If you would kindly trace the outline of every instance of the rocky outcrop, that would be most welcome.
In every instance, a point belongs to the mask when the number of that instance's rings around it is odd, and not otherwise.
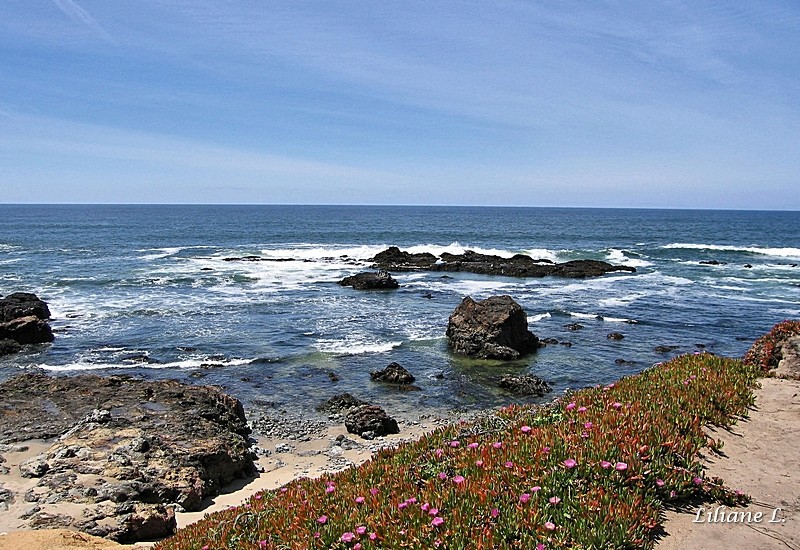
[[[19,498],[40,508],[29,517],[30,526],[56,521],[49,506],[64,502],[77,504],[84,512],[73,517],[59,514],[58,524],[125,542],[167,536],[175,529],[173,507],[177,505],[188,511],[197,510],[203,498],[218,494],[221,488],[235,479],[253,475],[255,470],[247,438],[249,431],[241,403],[212,387],[192,386],[173,381],[145,381],[118,376],[104,378],[97,376],[51,377],[39,374],[26,374],[0,383],[0,442],[8,443],[31,439],[57,438],[43,454],[20,464],[21,475],[38,479],[36,486]]]
[[[353,408],[359,407],[367,404],[368,403],[353,396],[349,393],[342,393],[344,394],[335,395],[316,407],[317,410],[321,412],[338,413],[348,411]]]
[[[342,286],[350,286],[355,289],[360,290],[382,290],[395,289],[399,287],[399,283],[386,271],[379,271],[377,272],[364,272],[342,279],[338,284]]]
[[[384,435],[399,433],[399,427],[395,419],[391,418],[387,414],[381,407],[374,405],[364,405],[359,407],[351,409],[347,414],[345,418],[345,425],[349,433],[360,435],[363,439],[373,439]]]
[[[507,375],[502,377],[499,382],[499,387],[515,395],[522,396],[542,396],[551,390],[550,386],[542,379],[534,375],[525,374],[527,375]]]
[[[406,385],[413,383],[415,381],[415,377],[407,370],[398,363],[392,362],[384,369],[370,373],[371,380],[395,384]]]
[[[49,307],[33,293],[16,292],[0,299],[0,356],[21,351],[19,345],[23,345],[52,342],[54,338],[52,331],[47,321],[50,317]]]
[[[480,254],[469,250],[461,254],[442,253],[439,258],[429,253],[412,254],[395,247],[391,247],[371,258],[375,268],[394,271],[425,270],[451,272],[468,272],[481,274],[520,277],[538,277],[553,276],[571,278],[579,278],[594,277],[617,271],[636,272],[635,268],[627,266],[617,266],[597,260],[575,260],[563,263],[557,263],[544,259],[536,259],[523,254],[517,254],[509,258],[493,255]]]
[[[480,358],[509,360],[538,349],[541,345],[538,338],[528,330],[527,317],[523,309],[508,295],[495,296],[476,302],[470,297],[465,297],[450,316],[446,333],[449,347],[456,353]]]

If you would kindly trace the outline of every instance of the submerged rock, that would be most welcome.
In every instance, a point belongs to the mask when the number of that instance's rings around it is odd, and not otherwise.
[[[385,369],[370,373],[371,380],[389,383],[405,385],[413,383],[416,378],[397,362],[391,362]]]
[[[551,390],[547,382],[535,375],[526,374],[524,375],[507,375],[502,377],[499,382],[499,387],[508,391],[513,394],[523,396],[531,396],[529,395],[542,396]]]
[[[476,302],[470,297],[465,297],[450,316],[446,333],[449,347],[456,353],[480,358],[501,359],[515,359],[522,355],[538,349],[541,345],[538,338],[528,330],[527,316],[521,306],[508,295],[490,297],[484,300]]]
[[[342,286],[350,286],[355,289],[360,290],[371,290],[376,289],[380,290],[395,289],[399,287],[399,283],[386,271],[379,271],[377,272],[364,272],[342,279],[338,284]]]
[[[616,332],[612,332],[607,335],[607,339],[613,340],[617,340],[618,341],[624,339],[624,335],[622,333]]]
[[[361,400],[353,396],[349,393],[343,393],[334,396],[317,406],[317,410],[323,412],[340,413],[359,406],[367,405],[367,402]]]

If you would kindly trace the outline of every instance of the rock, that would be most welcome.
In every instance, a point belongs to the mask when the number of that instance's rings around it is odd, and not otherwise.
[[[612,332],[607,335],[607,339],[613,340],[617,340],[618,341],[624,339],[624,335],[618,332]]]
[[[554,345],[559,343],[558,339],[554,338],[544,338],[546,339],[541,339],[540,342],[544,345]]]
[[[498,275],[518,277],[537,277],[554,276],[572,278],[581,278],[598,276],[617,271],[636,272],[635,268],[627,266],[615,266],[605,262],[593,260],[575,260],[559,264],[555,264],[549,260],[535,259],[527,255],[517,254],[510,258],[483,254],[468,250],[461,254],[443,253],[439,259],[429,253],[413,254],[400,250],[396,247],[391,247],[372,258],[374,267],[394,271],[424,270],[458,272],[468,272],[491,275]]]
[[[131,543],[139,541],[146,541],[165,538],[173,534],[176,529],[176,522],[174,509],[162,505],[138,504],[133,507],[133,510],[119,517],[113,530],[103,536],[121,543]]]
[[[0,357],[11,354],[19,352],[22,348],[20,344],[14,340],[6,338],[0,340]]]
[[[395,289],[399,287],[399,283],[386,271],[379,271],[377,272],[364,272],[342,279],[338,284],[344,286],[350,286],[355,289],[360,290],[371,290],[376,289],[380,290]]]
[[[380,407],[375,405],[363,405],[349,411],[345,418],[345,425],[349,433],[353,433],[368,439],[378,436],[399,433],[399,428],[396,420],[388,416],[384,410]]]
[[[635,361],[631,361],[620,358],[619,358],[615,360],[615,364],[620,365],[633,365],[637,363]]]
[[[701,265],[711,265],[715,266],[722,265],[726,265],[726,262],[721,262],[717,260],[705,260],[698,263]]]
[[[753,268],[753,265],[748,263],[749,264],[744,264],[743,267],[749,269]]]
[[[674,350],[679,348],[679,346],[673,345],[659,345],[654,348],[654,352],[655,351],[659,353],[667,353]]]
[[[370,373],[371,380],[397,384],[401,384],[405,385],[413,383],[415,381],[415,377],[409,373],[406,369],[396,362],[391,362],[385,369]]]
[[[319,412],[327,412],[340,413],[344,411],[347,411],[353,408],[362,406],[367,404],[366,402],[356,398],[349,393],[344,393],[342,394],[336,395],[327,400],[316,408]]]
[[[40,478],[45,475],[50,468],[46,458],[44,455],[38,455],[24,461],[19,464],[20,475],[25,478]]]
[[[450,316],[446,333],[449,347],[456,353],[480,358],[503,359],[515,359],[540,347],[539,339],[528,330],[527,317],[523,309],[508,295],[490,297],[484,300],[476,302],[470,297],[465,297]]]
[[[17,292],[9,295],[4,298],[0,299],[0,322],[7,322],[18,318],[32,316],[42,320],[50,319],[50,312],[48,306],[33,293]]]
[[[506,375],[501,378],[499,382],[500,387],[516,395],[525,396],[533,395],[542,396],[551,390],[548,384],[542,379],[534,375]]]
[[[20,344],[31,344],[53,342],[54,338],[51,328],[47,322],[33,315],[13,319],[6,322],[0,323],[0,340],[9,339],[13,340]]]
[[[579,323],[571,323],[564,325],[564,328],[571,331],[575,331],[580,330],[584,328],[584,325],[583,325]]]

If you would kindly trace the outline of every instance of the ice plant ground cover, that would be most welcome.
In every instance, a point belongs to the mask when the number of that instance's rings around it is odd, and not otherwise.
[[[297,480],[278,490],[256,494],[243,505],[210,515],[156,546],[161,550],[261,549],[486,548],[652,548],[665,505],[711,500],[731,505],[745,503],[747,496],[705,476],[700,454],[720,446],[703,431],[706,425],[727,426],[746,416],[754,401],[752,390],[773,360],[775,346],[760,345],[759,357],[745,361],[703,353],[678,357],[611,385],[577,391],[549,405],[536,407],[510,407],[500,410],[497,421],[454,425],[431,432],[416,442],[380,452],[367,463],[327,477]],[[783,339],[785,330],[800,330],[781,323],[770,341]]]

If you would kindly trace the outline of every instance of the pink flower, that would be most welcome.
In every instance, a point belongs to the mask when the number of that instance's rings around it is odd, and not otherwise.
[[[261,549],[267,548],[267,540],[259,540],[258,543],[258,547]]]
[[[504,466],[507,468],[513,468],[514,464],[512,463],[514,462],[508,461],[504,463]]]
[[[693,478],[693,482],[694,484],[699,486],[703,484],[703,479],[699,477],[696,476]]]
[[[541,487],[539,486],[535,486],[531,488],[531,491],[535,493],[541,490]]]
[[[361,543],[357,543],[353,546],[353,550],[362,550],[362,546]]]
[[[371,487],[370,492],[372,496],[376,496],[378,493],[379,492],[377,488],[372,488]]]
[[[663,487],[665,484],[664,480],[660,479],[655,480],[657,481],[655,482],[658,487]]]
[[[549,501],[551,504],[556,505],[560,503],[561,501],[560,497],[554,496],[550,498]]]
[[[370,532],[368,536],[368,538],[372,541],[376,540],[377,538],[377,533],[374,532]]]
[[[531,427],[525,425],[520,428],[520,429],[523,433],[527,433],[526,434],[531,432]]]
[[[356,533],[359,535],[364,535],[366,532],[367,528],[364,526],[360,526],[356,528]]]
[[[550,448],[546,446],[542,448],[542,453],[545,454],[549,454],[550,450]]]
[[[261,493],[257,494],[253,497],[257,500],[261,500],[263,497]]]
[[[592,428],[593,427],[593,423],[591,422],[585,422],[584,424],[584,428],[587,429],[587,430]]]
[[[408,503],[407,502],[403,502],[398,505],[399,510],[400,509],[403,509],[407,507],[408,505]]]
[[[531,495],[527,493],[522,493],[519,498],[520,502],[525,503],[526,503],[530,500],[531,496]]]
[[[455,448],[459,447],[460,443],[459,441],[455,440],[454,440],[450,442],[450,447]]]
[[[460,484],[464,482],[465,480],[465,478],[463,476],[459,475],[453,477],[453,482],[457,484]]]
[[[319,538],[321,537],[321,533],[319,532],[315,532],[313,536],[315,537],[313,538]]]
[[[448,474],[445,472],[440,472],[438,475],[438,476],[440,480],[445,480],[448,478]]]
[[[330,485],[326,487],[326,493],[331,493],[335,491],[335,486],[331,485]]]
[[[544,527],[548,530],[552,531],[555,530],[556,526],[554,523],[547,521],[549,522],[545,522]]]
[[[569,469],[575,468],[577,464],[576,460],[570,458],[563,461],[564,466]]]
[[[444,523],[444,519],[442,517],[438,516],[431,521],[431,525],[435,527],[437,527],[443,524]]]
[[[438,448],[433,452],[435,452],[436,458],[441,458],[442,454],[443,454],[443,450]]]
[[[428,511],[430,508],[430,504],[426,502],[427,503],[422,504],[420,508],[421,508],[422,511]]]
[[[208,545],[204,545],[201,549],[202,550],[209,550],[210,547]]]
[[[566,406],[566,410],[571,410],[575,409],[576,405],[576,403],[575,402],[571,402]]]
[[[327,523],[328,519],[328,516],[324,515],[323,515],[318,518],[317,517],[317,522],[321,524],[323,524]]]
[[[345,542],[349,542],[353,541],[356,537],[355,533],[349,532],[345,532],[340,536],[341,541]]]
[[[604,469],[607,469],[611,467],[612,465],[609,461],[603,460],[600,462],[600,466]]]
[[[473,442],[468,445],[468,448],[473,449],[475,449],[479,447],[479,445],[477,442]]]
[[[490,516],[493,518],[497,518],[499,515],[499,511],[497,508],[493,508],[490,512]]]
[[[614,409],[619,409],[623,406],[622,403],[618,402],[616,402],[611,405]]]
[[[580,413],[585,412],[587,409],[587,407],[583,406],[582,406],[577,409]]]
[[[286,493],[288,490],[288,488],[284,487],[281,488],[281,493]]]
[[[545,550],[546,548],[544,544],[542,543],[538,543],[536,547],[535,546],[535,550]]]
[[[431,508],[428,512],[429,515],[433,516],[437,516],[439,512],[438,508]]]
[[[411,497],[406,500],[406,502],[409,504],[413,504],[417,503],[417,498],[415,497]]]
[[[365,502],[365,498],[362,496],[358,496],[357,498],[356,496],[355,502],[358,504],[362,504]]]
[[[502,447],[502,442],[494,442],[492,445],[493,448],[498,449]]]
[[[621,462],[617,462],[615,465],[615,469],[618,471],[623,471],[627,470],[628,466],[627,463]]]
[[[478,460],[474,462],[477,467],[482,467],[484,465],[484,461],[480,460]]]

